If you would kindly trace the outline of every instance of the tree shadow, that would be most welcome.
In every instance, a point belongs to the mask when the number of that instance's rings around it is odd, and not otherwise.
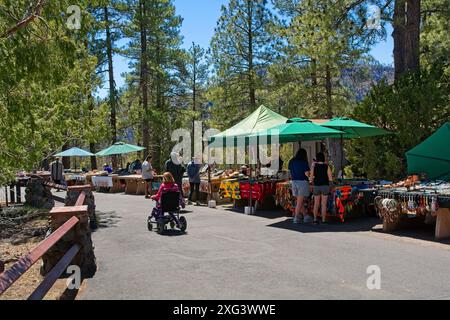
[[[96,230],[108,228],[118,227],[117,226],[122,217],[118,215],[115,211],[104,212],[96,211],[95,216],[96,216],[97,228]]]

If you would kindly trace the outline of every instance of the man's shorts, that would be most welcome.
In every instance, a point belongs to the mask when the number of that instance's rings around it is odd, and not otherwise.
[[[298,196],[309,197],[310,195],[310,186],[308,181],[306,180],[294,180],[296,181],[292,181],[292,192],[294,197],[300,197]]]

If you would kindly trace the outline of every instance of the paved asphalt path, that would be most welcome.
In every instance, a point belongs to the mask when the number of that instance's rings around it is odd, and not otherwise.
[[[191,211],[185,215],[188,221],[188,234],[182,235],[171,231],[166,237],[147,231],[146,219],[153,202],[137,196],[96,194],[96,204],[100,215],[102,227],[92,235],[99,268],[94,278],[87,280],[79,295],[81,299],[273,299],[450,299],[450,244],[418,239],[400,234],[390,235],[371,230],[380,222],[373,218],[360,219],[343,225],[337,224],[317,226],[309,225],[293,226],[281,212],[263,213],[264,217],[248,216],[230,210],[188,206]],[[367,269],[371,264],[381,267],[381,290],[369,290],[366,284],[368,276]]]

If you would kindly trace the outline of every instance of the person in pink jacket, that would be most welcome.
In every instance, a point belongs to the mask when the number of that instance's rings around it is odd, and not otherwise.
[[[152,214],[156,219],[160,217],[163,213],[161,209],[161,202],[160,204],[161,198],[163,193],[168,192],[180,192],[180,188],[179,187],[175,182],[173,177],[171,173],[167,172],[163,174],[163,182],[160,187],[157,193],[157,194],[152,196],[151,199],[157,202],[157,206],[153,209]],[[180,196],[180,207],[184,207],[184,203],[182,198]]]

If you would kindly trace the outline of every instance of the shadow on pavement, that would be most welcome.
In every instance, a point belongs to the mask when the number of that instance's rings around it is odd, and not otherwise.
[[[185,236],[189,233],[186,232],[183,232],[179,230],[169,229],[159,236],[174,237]]]
[[[442,240],[437,240],[434,238],[435,230],[435,225],[427,225],[423,223],[416,223],[412,222],[407,224],[403,224],[400,229],[392,232],[384,232],[382,228],[382,223],[380,219],[371,217],[365,217],[361,218],[356,218],[347,220],[343,223],[337,222],[331,222],[327,224],[314,225],[310,223],[306,224],[293,224],[291,218],[267,226],[271,227],[280,228],[303,233],[339,232],[365,232],[369,231],[394,236],[401,238],[408,238],[450,245],[450,239]]]
[[[98,229],[112,228],[117,226],[121,218],[115,211],[104,212],[96,211],[96,216]]]
[[[284,217],[291,217],[291,215],[289,212],[279,209],[274,209],[272,210],[257,210],[255,214],[252,216],[268,219],[276,219]],[[243,207],[239,207],[235,208],[232,206],[225,206],[221,208],[221,209],[227,212],[238,214],[244,214],[244,209]]]
[[[422,223],[418,223],[412,222],[407,224],[403,224],[400,229],[392,232],[387,233],[383,231],[381,226],[372,230],[374,232],[392,235],[401,238],[409,238],[437,243],[445,244],[450,245],[450,239],[442,240],[435,240],[435,224],[429,225]]]
[[[358,232],[371,231],[375,226],[380,224],[380,220],[376,218],[361,218],[352,220],[348,220],[344,223],[338,222],[331,222],[324,224],[315,225],[311,223],[303,224],[294,224],[290,218],[267,226],[272,227],[278,228],[305,233],[309,233],[332,232]]]

